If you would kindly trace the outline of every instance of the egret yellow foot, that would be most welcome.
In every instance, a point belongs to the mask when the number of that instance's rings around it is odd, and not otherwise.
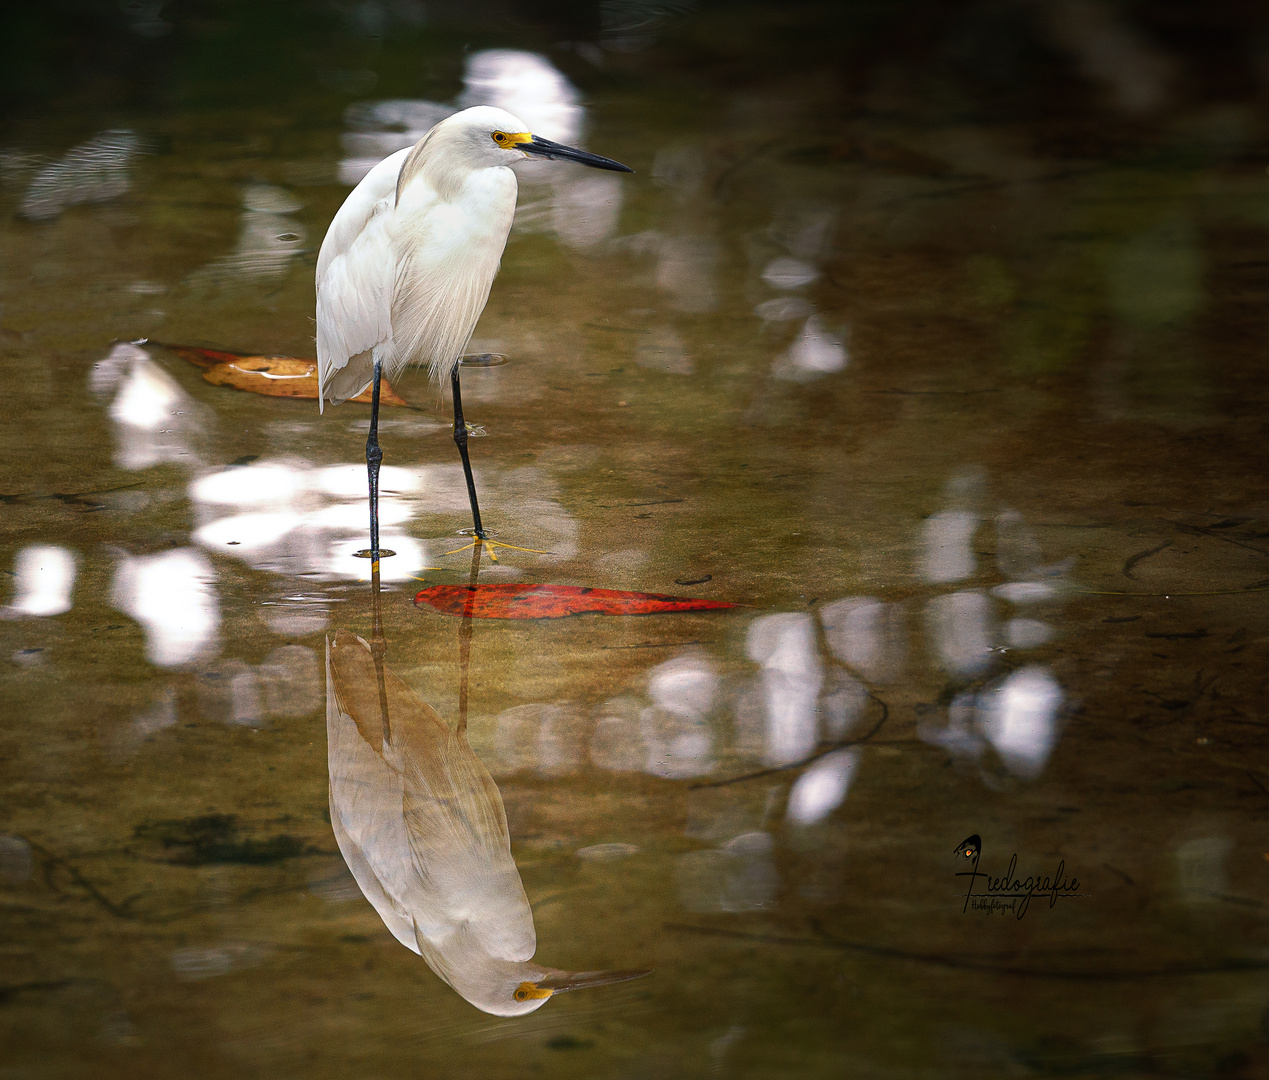
[[[494,562],[498,561],[494,549],[499,548],[530,553],[545,554],[550,554],[550,552],[516,546],[494,541],[486,537],[475,536],[471,542],[457,549],[445,552],[447,556],[474,549],[479,545],[484,553]]]

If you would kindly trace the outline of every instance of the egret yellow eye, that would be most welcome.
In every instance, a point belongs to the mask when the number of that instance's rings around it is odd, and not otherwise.
[[[511,139],[507,133],[500,131],[495,131],[492,135],[493,140],[500,145],[504,145]]]

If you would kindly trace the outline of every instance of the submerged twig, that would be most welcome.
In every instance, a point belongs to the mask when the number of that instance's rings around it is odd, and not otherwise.
[[[878,732],[887,720],[889,714],[888,705],[871,691],[867,691],[869,697],[881,704],[882,713],[875,725],[864,735],[856,739],[842,740],[799,761],[784,765],[769,768],[734,777],[713,781],[701,781],[689,785],[689,790],[695,790],[720,787],[773,775],[803,767],[838,750],[867,742]]]
[[[904,960],[950,969],[1031,978],[1094,982],[1117,982],[1159,978],[1261,971],[1269,970],[1269,960],[1228,958],[1208,963],[1197,963],[1134,969],[1094,970],[1023,967],[934,953],[924,953],[893,947],[837,938],[823,930],[815,919],[810,924],[819,937],[797,937],[687,924],[663,923],[664,927],[669,930],[776,945],[839,949],[887,959]]]

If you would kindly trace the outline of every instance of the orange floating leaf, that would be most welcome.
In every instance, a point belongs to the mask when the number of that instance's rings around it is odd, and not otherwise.
[[[242,355],[234,353],[203,348],[155,342],[151,342],[200,367],[206,369],[220,363],[244,359]]]
[[[559,618],[588,613],[619,615],[641,615],[726,609],[737,605],[726,602],[630,591],[619,591],[577,586],[525,583],[501,583],[469,585],[439,585],[424,589],[415,596],[415,604],[427,604],[448,615],[482,618],[515,619]]]
[[[216,350],[154,342],[204,370],[203,379],[213,384],[269,396],[290,397],[317,400],[319,393],[316,361],[301,358],[240,354]],[[384,379],[381,384],[381,405],[409,406]],[[349,400],[371,403],[371,391],[367,391]]]

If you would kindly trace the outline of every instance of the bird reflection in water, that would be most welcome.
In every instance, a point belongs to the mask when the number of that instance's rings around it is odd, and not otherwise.
[[[344,629],[327,638],[327,711],[331,822],[339,848],[363,893],[401,944],[421,955],[431,969],[472,1005],[495,1016],[516,1016],[534,1011],[556,993],[626,981],[649,973],[644,970],[570,972],[535,964],[536,937],[532,912],[511,852],[505,809],[497,785],[468,743],[466,727],[467,667],[470,652],[471,618],[460,627],[461,679],[458,724],[452,727],[386,666],[377,580],[373,583],[374,631],[371,644]]]

